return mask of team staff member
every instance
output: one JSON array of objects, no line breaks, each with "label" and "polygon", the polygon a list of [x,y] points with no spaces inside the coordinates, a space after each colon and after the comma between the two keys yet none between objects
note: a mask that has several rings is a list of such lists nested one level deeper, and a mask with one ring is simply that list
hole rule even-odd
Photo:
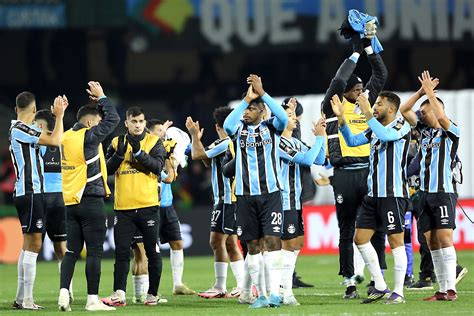
[{"label": "team staff member", "polygon": [[30,92],[22,92],[16,98],[16,107],[17,119],[11,121],[9,133],[9,149],[15,169],[16,177],[14,200],[23,234],[23,244],[18,261],[18,284],[16,297],[12,307],[16,309],[31,309],[36,310],[42,307],[34,303],[33,290],[36,274],[36,261],[42,245],[42,235],[45,225],[43,197],[43,173],[41,157],[38,145],[59,146],[61,136],[63,132],[63,119],[64,111],[68,104],[65,97],[56,97],[52,110],[56,117],[56,126],[51,135],[32,125],[36,109],[35,96]]},{"label": "team staff member", "polygon": [[[355,147],[349,147],[338,130],[338,124],[330,103],[332,96],[336,94],[344,105],[344,113],[349,129],[356,134],[369,128],[364,115],[355,113],[356,99],[364,91],[368,91],[369,104],[374,104],[379,92],[383,89],[387,78],[387,71],[381,56],[373,51],[369,38],[360,39],[359,33],[352,34],[353,54],[342,63],[331,82],[321,106],[321,110],[325,114],[327,121],[328,149],[330,163],[334,168],[334,174],[331,180],[334,194],[337,218],[340,232],[339,245],[339,255],[340,265],[339,274],[345,278],[344,283],[347,287],[343,297],[347,299],[359,298],[355,285],[353,260],[354,254],[353,241],[357,212],[361,205],[364,197],[367,193],[367,180],[369,169],[369,156],[370,148],[368,144]],[[360,56],[365,51],[372,70],[372,74],[365,87],[361,78],[353,74]],[[376,233],[372,240],[377,251],[382,269],[386,268],[384,253],[385,245],[384,234]]]},{"label": "team staff member", "polygon": [[66,208],[67,251],[61,266],[60,294],[58,301],[59,309],[63,311],[71,311],[69,303],[70,295],[68,290],[72,279],[76,262],[79,258],[85,242],[87,248],[86,271],[88,297],[85,308],[89,311],[99,311],[114,310],[115,308],[107,306],[100,301],[98,296],[103,248],[106,232],[106,217],[103,198],[110,195],[110,191],[107,185],[107,175],[106,164],[101,142],[114,131],[120,120],[119,116],[112,102],[105,95],[99,82],[90,81],[87,91],[91,99],[98,103],[83,106],[78,110],[77,117],[78,122],[69,130],[64,133],[61,142],[63,189],[63,196]]},{"label": "team staff member", "polygon": [[146,124],[145,115],[142,109],[138,107],[131,107],[126,112],[126,118],[125,125],[128,131],[126,135],[122,135],[114,138],[107,152],[107,164],[109,174],[115,174],[115,188],[114,209],[115,213],[114,226],[115,257],[113,294],[102,301],[111,306],[126,306],[125,294],[130,263],[130,247],[137,228],[142,233],[144,246],[148,261],[149,283],[148,293],[144,305],[156,305],[158,301],[158,290],[160,282],[162,269],[161,255],[157,249],[157,244],[159,233],[159,213],[158,180],[165,162],[166,152],[162,142],[159,137],[145,131]]}]

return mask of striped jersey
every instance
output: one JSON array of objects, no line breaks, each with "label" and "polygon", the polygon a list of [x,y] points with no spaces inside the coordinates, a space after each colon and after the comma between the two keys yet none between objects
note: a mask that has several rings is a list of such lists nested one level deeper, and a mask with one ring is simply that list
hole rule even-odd
[{"label": "striped jersey", "polygon": [[341,130],[348,144],[357,146],[366,143],[370,142],[369,173],[367,180],[368,190],[368,196],[375,197],[403,197],[408,198],[409,194],[407,182],[407,159],[409,146],[411,137],[410,130],[410,125],[402,118],[397,118],[387,125],[385,127],[374,118],[369,121],[369,128],[363,132],[354,136],[350,132],[346,124]]},{"label": "striped jersey", "polygon": [[44,177],[44,193],[58,192],[62,192],[62,186],[61,163],[61,155],[59,147],[49,146],[40,146],[40,152],[42,159],[43,163]]},{"label": "striped jersey", "polygon": [[232,179],[225,177],[222,172],[222,161],[229,146],[231,146],[232,142],[230,138],[226,137],[227,138],[215,140],[212,144],[205,148],[205,153],[207,158],[211,159],[211,168],[212,178],[211,178],[213,194],[214,204],[215,205],[223,203],[226,204],[232,204],[232,187],[231,183]]},{"label": "striped jersey", "polygon": [[280,140],[280,134],[275,128],[273,124],[274,117],[255,125],[247,125],[244,121],[240,121],[236,135],[236,187],[235,195],[248,195],[253,196],[271,193],[279,191],[281,187],[279,178],[280,174],[280,168],[278,147]]},{"label": "striped jersey", "polygon": [[282,202],[283,210],[301,210],[301,197],[302,189],[300,165],[307,166],[311,166],[313,163],[322,165],[325,160],[325,150],[326,146],[325,142],[325,138],[321,136],[317,136],[314,145],[310,148],[301,141],[293,137],[289,138],[282,136],[279,145],[279,153],[281,161]]},{"label": "striped jersey", "polygon": [[30,126],[18,120],[12,120],[9,132],[9,140],[10,144],[9,149],[15,170],[16,176],[15,190],[14,195],[17,197],[27,194],[37,194],[43,192],[43,180],[42,159],[39,152],[40,148],[38,144],[39,138],[41,134],[41,130],[35,126]]},{"label": "striped jersey", "polygon": [[420,171],[420,190],[432,193],[439,192],[454,193],[453,178],[453,174],[452,170],[458,148],[460,135],[460,128],[452,121],[448,130],[431,128],[419,122],[418,127],[421,134],[420,146],[421,150]]}]

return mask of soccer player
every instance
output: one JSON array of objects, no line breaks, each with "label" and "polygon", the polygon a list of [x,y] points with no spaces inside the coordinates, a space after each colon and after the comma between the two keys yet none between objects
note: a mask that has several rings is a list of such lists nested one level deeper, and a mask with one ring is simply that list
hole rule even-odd
[{"label": "soccer player", "polygon": [[[66,209],[62,194],[61,158],[59,146],[40,146],[40,154],[42,158],[44,169],[44,192],[43,197],[45,209],[45,228],[48,235],[53,244],[55,254],[58,261],[59,273],[66,250]],[[51,111],[47,109],[37,111],[35,115],[34,124],[41,129],[51,133],[55,125],[55,118]],[[72,288],[72,283],[71,281],[70,292],[71,299],[73,299]]]},{"label": "soccer player", "polygon": [[230,107],[219,107],[214,110],[213,115],[215,123],[215,129],[219,138],[205,149],[201,141],[202,131],[199,126],[199,122],[194,122],[190,116],[186,121],[186,126],[191,135],[192,139],[191,155],[193,160],[203,160],[204,163],[211,166],[212,175],[211,179],[213,191],[214,203],[210,224],[210,245],[214,254],[214,261],[215,283],[209,290],[199,293],[200,296],[206,298],[217,298],[226,297],[227,293],[227,289],[226,285],[227,275],[228,261],[230,261],[230,266],[238,285],[227,295],[230,297],[239,297],[243,289],[244,269],[244,262],[242,254],[238,246],[235,223],[235,204],[236,200],[233,190],[233,183],[234,177],[225,177],[222,172],[223,160],[227,151],[234,152],[234,148],[233,143],[224,130],[223,125],[225,120],[232,110]]},{"label": "soccer player", "polygon": [[289,118],[288,125],[282,133],[279,148],[279,154],[281,158],[282,184],[283,182],[282,194],[283,210],[284,214],[283,219],[282,248],[283,268],[281,285],[283,289],[283,305],[300,305],[295,298],[292,290],[293,280],[293,274],[298,254],[302,248],[304,240],[304,227],[302,215],[302,203],[301,199],[302,189],[302,182],[300,166],[310,166],[314,163],[321,165],[325,163],[325,151],[326,147],[325,136],[325,121],[322,117],[317,124],[313,124],[313,133],[315,137],[315,141],[311,149],[292,135],[298,123],[295,113],[296,103],[296,99],[292,98],[287,104],[282,104]]},{"label": "soccer player", "polygon": [[119,116],[112,102],[105,95],[99,82],[89,81],[87,91],[91,100],[97,102],[83,106],[77,112],[77,123],[69,130],[65,132],[61,140],[62,183],[63,195],[66,211],[67,249],[61,267],[60,290],[58,301],[58,308],[63,311],[71,311],[69,290],[74,271],[75,265],[85,244],[87,249],[86,268],[87,290],[87,300],[85,309],[89,311],[106,311],[115,310],[115,308],[107,306],[100,301],[98,296],[101,268],[101,261],[107,226],[104,205],[104,197],[110,196],[110,190],[107,185],[107,176],[106,163],[101,142],[114,131],[120,120]]},{"label": "soccer player", "polygon": [[[357,109],[356,100],[363,91],[367,92],[370,104],[374,103],[378,94],[384,87],[387,77],[387,70],[380,54],[375,53],[368,38],[360,38],[360,34],[354,33],[351,39],[353,47],[353,53],[340,66],[330,84],[320,108],[327,118],[328,150],[330,164],[334,167],[334,174],[331,180],[333,190],[340,235],[339,240],[339,273],[344,279],[343,284],[347,285],[343,298],[350,299],[355,299],[359,297],[356,287],[356,278],[354,271],[354,252],[353,241],[356,217],[363,200],[367,193],[367,180],[369,169],[369,156],[370,148],[368,144],[355,147],[351,147],[347,145],[337,127],[337,121],[331,107],[330,100],[336,93],[344,106],[344,115],[347,119],[346,123],[352,132],[357,133],[364,131],[368,127],[366,118]],[[353,73],[360,56],[365,52],[373,73],[364,87],[363,80]],[[381,233],[375,233],[372,242],[377,251],[382,269],[386,269],[385,258],[385,236]],[[359,278],[357,282],[363,282]]]},{"label": "soccer player", "polygon": [[115,257],[113,294],[101,301],[110,306],[126,306],[126,300],[125,295],[130,262],[130,247],[137,228],[141,232],[148,262],[149,282],[148,294],[144,303],[146,305],[156,305],[158,301],[158,290],[160,283],[162,268],[161,254],[157,248],[157,244],[159,233],[159,211],[158,180],[165,162],[166,153],[160,138],[145,131],[146,123],[145,114],[141,108],[135,106],[127,109],[125,125],[127,129],[127,134],[114,137],[107,151],[107,168],[109,174],[115,174],[114,210],[115,214],[114,224]]},{"label": "soccer player", "polygon": [[384,303],[389,304],[404,303],[403,290],[404,281],[407,265],[407,258],[404,245],[404,216],[409,206],[406,167],[408,148],[410,141],[410,125],[401,118],[396,117],[400,102],[400,98],[394,93],[387,91],[381,91],[374,105],[372,114],[370,103],[365,95],[361,94],[357,99],[363,114],[367,120],[368,129],[354,136],[347,124],[344,117],[344,107],[337,95],[332,96],[331,103],[334,113],[337,117],[341,132],[348,146],[359,146],[370,142],[370,166],[369,175],[367,179],[368,193],[364,199],[356,223],[356,228],[354,240],[368,268],[375,283],[375,288],[362,303],[369,303],[381,300],[389,291],[382,275],[376,251],[369,241],[377,229],[382,228],[388,236],[388,240],[394,257],[394,290]]},{"label": "soccer player", "polygon": [[[251,74],[247,79],[249,86],[246,95],[239,105],[229,114],[224,123],[224,129],[227,135],[236,139],[236,170],[235,175],[237,203],[237,234],[241,240],[247,242],[248,252],[246,258],[249,274],[258,291],[258,299],[249,307],[258,308],[272,306],[276,307],[280,306],[280,299],[279,295],[281,276],[281,238],[283,215],[282,211],[279,156],[277,151],[280,139],[280,134],[286,127],[288,123],[288,116],[281,106],[264,91],[261,80],[257,75]],[[258,240],[264,237],[267,253],[265,266],[270,270],[270,280],[264,280],[264,261]],[[274,116],[263,122],[264,102],[269,106],[270,110]],[[267,299],[265,282],[270,282],[270,295]]]},{"label": "soccer player", "polygon": [[161,244],[169,243],[170,247],[170,259],[173,281],[173,295],[192,295],[196,293],[183,283],[182,279],[184,268],[184,255],[180,224],[178,216],[173,206],[173,196],[171,184],[176,179],[177,175],[176,169],[178,164],[175,160],[174,164],[170,161],[174,161],[173,154],[174,147],[176,146],[176,141],[171,139],[166,139],[166,131],[172,124],[171,120],[164,122],[156,119],[152,119],[147,122],[147,127],[150,133],[157,136],[162,140],[167,153],[167,161],[170,167],[162,171],[161,176],[160,203],[160,216],[159,239]]},{"label": "soccer player", "polygon": [[[444,110],[444,106],[441,100],[437,98],[434,90],[439,83],[439,79],[432,79],[428,71],[424,71],[418,78],[422,86],[420,90],[407,100],[401,109],[402,115],[414,126],[418,125],[421,130],[420,188],[421,194],[419,204],[419,219],[421,231],[425,236],[431,253],[434,269],[440,289],[432,296],[424,299],[428,301],[446,300],[453,301],[457,299],[456,286],[456,254],[453,242],[453,231],[455,227],[455,208],[457,197],[454,190],[452,178],[452,163],[455,158],[459,143],[460,131],[459,127],[448,118]],[[428,97],[420,106],[420,120],[412,108],[417,100],[424,94]]]},{"label": "soccer player", "polygon": [[22,229],[23,235],[23,243],[18,262],[18,286],[13,308],[20,309],[30,309],[35,310],[43,308],[34,303],[33,290],[36,274],[36,261],[42,245],[42,235],[45,230],[45,219],[43,196],[44,188],[42,163],[39,145],[59,146],[63,130],[63,116],[68,103],[65,97],[56,97],[51,110],[56,115],[55,126],[51,134],[32,125],[36,110],[36,102],[34,94],[26,91],[17,95],[15,110],[17,114],[17,119],[11,121],[9,132],[9,149],[15,169],[16,177],[14,196],[14,202]]}]

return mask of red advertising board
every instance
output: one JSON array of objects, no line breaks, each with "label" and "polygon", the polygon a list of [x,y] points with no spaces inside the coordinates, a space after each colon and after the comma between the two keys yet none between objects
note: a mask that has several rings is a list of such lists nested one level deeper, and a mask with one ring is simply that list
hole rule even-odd
[{"label": "red advertising board", "polygon": [[[305,223],[305,244],[301,254],[311,255],[316,254],[338,254],[339,232],[335,209],[334,205],[305,205],[303,209],[303,215]],[[474,224],[469,220],[461,209],[457,204],[456,213],[456,228],[453,235],[455,246],[457,250],[474,250]],[[459,202],[470,219],[474,220],[474,199],[469,199],[465,200],[459,200]],[[414,230],[412,239],[415,251],[420,247],[416,237],[416,222],[412,226]]]}]

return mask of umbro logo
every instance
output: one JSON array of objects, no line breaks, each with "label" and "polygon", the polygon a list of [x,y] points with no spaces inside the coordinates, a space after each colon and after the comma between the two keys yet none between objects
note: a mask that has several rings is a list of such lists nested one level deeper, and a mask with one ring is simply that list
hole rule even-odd
[{"label": "umbro logo", "polygon": [[150,227],[154,226],[155,225],[155,221],[153,220],[148,220],[147,222],[147,226]]},{"label": "umbro logo", "polygon": [[277,233],[281,232],[281,228],[278,226],[276,226],[272,228],[273,230],[273,232]]},{"label": "umbro logo", "polygon": [[395,224],[389,224],[388,226],[387,224],[387,229],[390,230],[394,230],[396,226]]},{"label": "umbro logo", "polygon": [[445,218],[443,218],[442,220],[441,218],[441,223],[442,225],[446,225],[449,224],[449,219]]}]

